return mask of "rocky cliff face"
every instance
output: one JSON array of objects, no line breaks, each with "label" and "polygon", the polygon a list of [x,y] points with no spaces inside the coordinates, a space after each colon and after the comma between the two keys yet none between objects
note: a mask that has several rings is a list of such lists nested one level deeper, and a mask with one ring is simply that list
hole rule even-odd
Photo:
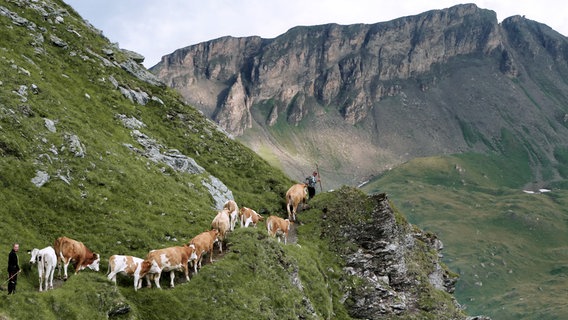
[{"label": "rocky cliff face", "polygon": [[[564,115],[567,111],[568,86],[562,79],[568,75],[568,40],[544,25],[517,16],[509,18],[499,25],[495,12],[467,4],[375,24],[338,25],[334,24],[294,28],[274,39],[226,37],[184,48],[164,57],[151,71],[168,85],[179,90],[188,102],[197,106],[228,131],[243,138],[255,150],[267,144],[291,176],[300,178],[314,162],[322,162],[331,186],[346,183],[351,184],[414,157],[471,150],[482,151],[498,149],[500,136],[504,129],[528,137],[529,144],[542,146],[548,137],[565,130]],[[545,157],[553,163],[552,148],[538,147],[534,159]],[[273,135],[278,126],[294,128],[285,134]],[[479,139],[471,140],[463,128],[471,128]],[[543,81],[555,87],[551,96]],[[261,128],[253,132],[254,137],[246,137],[252,127]],[[541,110],[535,114],[535,103]],[[289,146],[291,140],[295,142],[294,148]]]},{"label": "rocky cliff face", "polygon": [[[408,223],[404,217],[393,210],[386,194],[367,196],[353,188],[343,187],[334,192],[333,199],[325,196],[314,199],[313,207],[322,211],[321,236],[330,242],[330,248],[340,254],[344,261],[344,272],[355,279],[344,291],[343,303],[347,305],[351,316],[356,319],[381,319],[388,318],[420,319],[430,317],[442,319],[468,319],[453,295],[458,276],[452,272],[441,262],[443,245],[441,240],[433,234],[425,232]],[[483,316],[476,319],[488,319]]]}]

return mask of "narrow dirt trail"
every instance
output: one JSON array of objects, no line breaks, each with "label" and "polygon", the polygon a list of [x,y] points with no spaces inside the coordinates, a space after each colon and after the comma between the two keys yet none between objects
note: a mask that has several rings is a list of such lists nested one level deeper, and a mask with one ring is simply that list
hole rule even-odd
[{"label": "narrow dirt trail", "polygon": [[297,234],[297,225],[298,224],[294,223],[292,225],[291,223],[290,229],[288,234],[287,243],[290,244],[297,244],[298,237]]}]

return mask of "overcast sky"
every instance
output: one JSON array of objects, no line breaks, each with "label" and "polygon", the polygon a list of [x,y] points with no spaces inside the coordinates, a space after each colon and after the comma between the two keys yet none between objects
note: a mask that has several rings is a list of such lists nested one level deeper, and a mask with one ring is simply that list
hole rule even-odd
[{"label": "overcast sky", "polygon": [[180,48],[228,35],[238,37],[257,35],[266,38],[273,38],[284,33],[291,28],[299,25],[306,26],[330,23],[346,24],[365,23],[369,24],[386,21],[405,16],[414,15],[433,9],[442,9],[461,3],[475,3],[478,7],[495,11],[499,22],[508,17],[515,15],[524,15],[529,19],[543,23],[564,35],[568,36],[568,1],[538,0],[488,0],[470,1],[442,0],[431,1],[415,0],[210,0],[64,0],[82,16],[97,28],[112,42],[118,43],[121,48],[132,50],[145,56],[144,65],[148,68],[158,63],[163,55],[167,55]]}]

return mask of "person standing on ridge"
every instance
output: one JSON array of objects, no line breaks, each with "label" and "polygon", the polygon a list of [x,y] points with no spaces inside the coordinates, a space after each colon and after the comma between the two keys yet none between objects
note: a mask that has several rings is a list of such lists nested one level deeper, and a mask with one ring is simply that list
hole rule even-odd
[{"label": "person standing on ridge", "polygon": [[17,253],[19,250],[19,243],[14,243],[12,249],[9,254],[8,265],[8,272],[9,276],[8,281],[9,281],[8,286],[8,294],[14,294],[16,290],[17,280],[17,275],[20,271],[20,267],[19,265]]},{"label": "person standing on ridge", "polygon": [[308,188],[308,199],[312,199],[315,196],[316,192],[316,186],[320,179],[318,176],[318,172],[316,171],[314,171],[312,175],[307,177],[306,180],[306,181]]}]

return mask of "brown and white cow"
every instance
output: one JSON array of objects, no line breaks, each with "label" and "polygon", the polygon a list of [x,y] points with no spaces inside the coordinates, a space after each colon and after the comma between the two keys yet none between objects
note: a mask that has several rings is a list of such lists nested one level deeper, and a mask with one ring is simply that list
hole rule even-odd
[{"label": "brown and white cow", "polygon": [[42,292],[42,283],[45,282],[45,290],[53,289],[53,279],[57,262],[57,257],[54,248],[49,246],[40,250],[40,249],[35,248],[29,252],[31,254],[30,263],[33,264],[37,263],[38,267],[39,281],[39,291]]},{"label": "brown and white cow", "polygon": [[288,219],[291,221],[296,221],[296,217],[297,209],[300,203],[305,203],[307,199],[308,192],[307,188],[307,184],[303,183],[292,185],[286,193],[286,206],[288,214]]},{"label": "brown and white cow", "polygon": [[252,209],[247,207],[241,207],[239,214],[241,223],[241,227],[248,227],[250,223],[251,224],[255,227],[256,227],[258,222],[264,220],[262,216]]},{"label": "brown and white cow", "polygon": [[[187,281],[190,281],[188,264],[189,262],[197,259],[195,248],[193,245],[186,245],[182,246],[177,246],[154,250],[151,250],[148,254],[145,261],[155,265],[146,273],[141,273],[140,276],[152,275],[157,288],[161,288],[159,284],[161,273],[169,271],[171,280],[170,285],[173,289],[174,286],[175,270],[183,270],[185,276]],[[147,277],[148,285],[150,287],[149,277]]]},{"label": "brown and white cow", "polygon": [[283,219],[277,216],[270,216],[267,220],[267,230],[270,236],[274,237],[278,235],[278,242],[280,242],[280,236],[283,236],[284,240],[284,244],[286,244],[288,235],[292,222],[288,219]]},{"label": "brown and white cow", "polygon": [[[120,273],[125,275],[134,277],[134,288],[136,292],[140,287],[141,289],[143,276],[149,273],[154,274],[160,272],[156,263],[133,256],[121,255],[113,255],[109,258],[108,267],[108,271],[107,278],[116,285],[116,275]],[[149,279],[147,279],[148,283]]]},{"label": "brown and white cow", "polygon": [[213,220],[211,224],[212,229],[218,230],[218,242],[219,250],[222,254],[222,246],[228,231],[229,231],[231,224],[231,219],[229,215],[229,211],[226,209],[222,209],[224,210],[219,211]]},{"label": "brown and white cow", "polygon": [[229,200],[224,204],[223,209],[228,209],[230,220],[230,230],[233,232],[238,218],[239,208],[237,204],[234,200]]},{"label": "brown and white cow", "polygon": [[95,271],[99,271],[100,256],[89,249],[81,242],[65,237],[59,237],[54,242],[54,248],[58,261],[58,268],[59,266],[58,276],[61,277],[61,263],[64,267],[64,279],[68,279],[68,266],[71,261],[75,261],[75,274],[87,267]]},{"label": "brown and white cow", "polygon": [[218,230],[212,229],[213,230],[203,232],[193,238],[190,242],[190,244],[195,246],[196,253],[198,258],[194,263],[194,273],[197,273],[198,268],[201,268],[203,256],[206,252],[209,256],[209,262],[212,263],[213,261],[213,249],[214,243],[218,241]]}]

